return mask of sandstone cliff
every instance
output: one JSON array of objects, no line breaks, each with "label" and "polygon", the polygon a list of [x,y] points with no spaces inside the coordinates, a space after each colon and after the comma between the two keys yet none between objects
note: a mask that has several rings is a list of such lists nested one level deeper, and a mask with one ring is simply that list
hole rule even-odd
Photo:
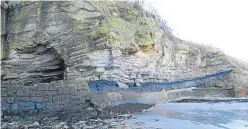
[{"label": "sandstone cliff", "polygon": [[[51,87],[73,87],[70,92],[69,98],[73,98],[75,90],[80,91],[86,91],[88,88],[87,84],[91,87],[105,86],[109,80],[114,85],[134,87],[156,85],[171,85],[177,87],[205,86],[210,87],[225,87],[248,88],[248,66],[227,56],[220,50],[211,46],[206,46],[197,44],[179,39],[171,34],[162,23],[158,16],[143,9],[137,2],[104,1],[72,1],[66,2],[45,1],[41,2],[9,2],[6,14],[6,39],[3,43],[5,54],[2,60],[1,71],[2,92],[8,92],[2,98],[7,98],[10,96],[18,96],[19,87],[34,87],[39,88],[40,84],[47,86],[43,95],[39,95],[42,103],[48,97],[52,96],[51,102],[55,102],[54,95],[63,95],[68,93],[61,92],[55,93],[51,92],[47,93]],[[13,93],[8,93],[9,87],[15,87]],[[27,97],[32,96],[30,91]]]}]

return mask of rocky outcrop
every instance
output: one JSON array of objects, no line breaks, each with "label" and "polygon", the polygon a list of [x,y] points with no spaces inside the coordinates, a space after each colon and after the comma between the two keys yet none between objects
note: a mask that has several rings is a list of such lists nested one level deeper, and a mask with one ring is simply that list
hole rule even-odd
[{"label": "rocky outcrop", "polygon": [[[2,60],[1,69],[1,79],[3,87],[17,87],[17,92],[19,87],[33,87],[40,83],[46,83],[51,86],[56,82],[60,86],[70,86],[76,84],[84,93],[88,88],[84,81],[91,83],[97,80],[111,81],[120,84],[120,87],[127,86],[145,86],[149,83],[160,84],[164,83],[169,84],[180,82],[189,81],[185,87],[198,86],[212,86],[247,88],[247,64],[240,64],[226,56],[223,52],[216,48],[209,46],[198,45],[191,42],[178,39],[168,32],[165,25],[161,22],[158,16],[142,9],[142,6],[135,2],[130,2],[110,1],[106,2],[96,1],[66,1],[61,2],[53,1],[31,2],[8,2],[6,29],[7,38],[4,44],[8,55]],[[104,81],[99,81],[92,86],[104,86]],[[216,76],[223,73],[229,73],[224,76]],[[7,94],[6,98],[14,96],[11,94]],[[20,102],[16,99],[13,103]]]}]

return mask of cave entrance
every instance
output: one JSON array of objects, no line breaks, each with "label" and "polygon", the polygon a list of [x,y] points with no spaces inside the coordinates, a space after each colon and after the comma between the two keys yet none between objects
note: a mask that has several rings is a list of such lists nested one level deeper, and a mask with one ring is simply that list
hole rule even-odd
[{"label": "cave entrance", "polygon": [[[66,67],[64,59],[61,56],[54,48],[47,48],[47,47],[43,45],[39,45],[37,49],[36,50],[40,56],[48,56],[50,55],[52,57],[47,57],[51,59],[49,60],[48,58],[48,62],[43,63],[45,64],[40,64],[41,67],[46,66],[47,66],[47,69],[44,69],[39,72],[43,73],[45,75],[49,75],[40,81],[40,82],[47,83],[49,83],[53,81],[60,80],[64,80],[65,76],[65,71]],[[40,49],[41,51],[43,51],[39,53]],[[44,51],[41,50],[42,48]]]},{"label": "cave entrance", "polygon": [[[25,72],[27,76],[23,77],[23,79],[24,85],[32,85],[38,83],[49,83],[53,81],[62,80],[64,80],[64,76],[66,67],[64,60],[61,56],[60,53],[58,53],[56,49],[51,47],[46,47],[48,46],[41,44],[39,44],[35,46],[22,49],[16,49],[17,52],[19,56],[19,60],[23,60],[19,63],[19,65],[24,68],[21,69]],[[32,63],[27,63],[30,62]]]}]

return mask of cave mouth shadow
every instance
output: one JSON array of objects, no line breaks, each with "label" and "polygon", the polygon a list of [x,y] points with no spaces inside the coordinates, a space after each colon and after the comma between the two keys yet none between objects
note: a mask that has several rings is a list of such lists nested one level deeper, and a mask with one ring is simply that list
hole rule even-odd
[{"label": "cave mouth shadow", "polygon": [[[66,67],[65,62],[61,55],[56,49],[52,47],[48,47],[47,45],[41,44],[37,44],[37,45],[30,47],[22,49],[17,49],[18,54],[29,54],[34,55],[35,58],[29,60],[33,60],[36,64],[30,64],[30,67],[37,67],[37,68],[30,70],[31,69],[26,69],[26,72],[31,73],[35,73],[36,75],[31,77],[33,81],[28,82],[23,85],[32,85],[36,83],[49,83],[53,81],[64,80],[65,78],[65,71]],[[37,59],[41,59],[42,60],[38,63],[37,63]]]},{"label": "cave mouth shadow", "polygon": [[[58,53],[58,52],[55,48],[51,47],[46,47],[48,46],[40,44],[38,45],[37,46],[36,52],[39,48],[40,47],[44,47],[47,49],[44,51],[39,53],[39,51],[37,54],[42,56],[44,54],[48,54],[56,57],[55,58],[54,60],[51,60],[51,62],[55,61],[59,63],[56,63],[57,68],[53,69],[43,70],[42,73],[53,73],[60,72],[60,74],[58,74],[53,77],[42,80],[39,82],[45,83],[49,83],[53,81],[62,80],[66,79],[65,78],[65,71],[66,67],[64,59],[62,58],[60,53]],[[53,66],[52,64],[51,66]]]}]

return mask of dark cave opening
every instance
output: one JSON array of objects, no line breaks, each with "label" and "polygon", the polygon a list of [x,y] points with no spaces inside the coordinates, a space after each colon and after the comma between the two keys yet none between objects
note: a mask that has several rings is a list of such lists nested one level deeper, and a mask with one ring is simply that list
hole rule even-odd
[{"label": "dark cave opening", "polygon": [[[53,74],[40,80],[40,82],[45,83],[49,83],[53,81],[60,80],[64,80],[64,74],[66,67],[65,62],[64,60],[58,52],[53,48],[49,48],[45,47],[47,48],[44,52],[40,52],[39,55],[48,55],[46,54],[50,55],[55,56],[55,59],[51,60],[48,62],[47,63],[48,65],[50,61],[51,66],[50,64],[51,67],[55,67],[54,69],[48,68],[50,69],[44,69],[39,72],[41,72],[46,75],[47,74]],[[56,63],[53,63],[54,62]]]},{"label": "dark cave opening", "polygon": [[[66,67],[64,59],[61,56],[57,51],[55,48],[46,46],[47,45],[39,44],[38,45],[24,49],[18,51],[19,54],[32,54],[35,58],[29,60],[32,60],[37,63],[31,64],[30,65],[30,69],[25,70],[30,74],[34,74],[25,79],[28,81],[25,81],[24,85],[31,85],[37,83],[49,83],[53,81],[62,80],[64,80],[64,74]],[[37,61],[37,60],[39,60],[38,64]]]}]

